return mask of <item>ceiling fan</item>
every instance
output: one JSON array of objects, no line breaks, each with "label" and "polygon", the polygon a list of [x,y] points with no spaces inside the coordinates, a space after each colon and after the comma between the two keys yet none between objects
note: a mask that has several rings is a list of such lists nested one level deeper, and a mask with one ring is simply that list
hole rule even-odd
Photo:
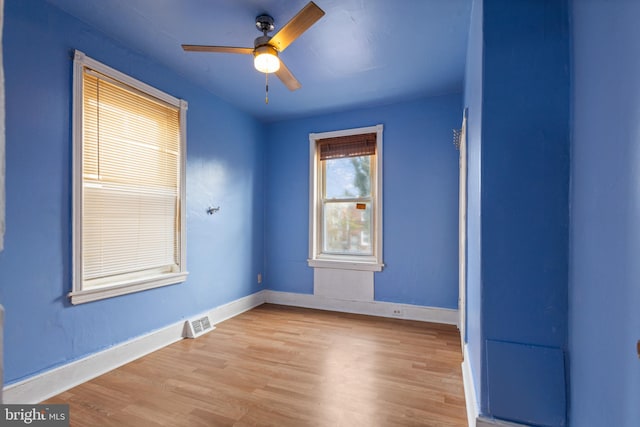
[{"label": "ceiling fan", "polygon": [[267,14],[256,17],[256,28],[264,34],[254,40],[254,48],[244,47],[216,46],[183,44],[182,48],[186,51],[201,52],[211,52],[245,54],[252,54],[254,58],[254,65],[257,70],[266,74],[273,73],[282,81],[289,90],[293,91],[299,89],[301,85],[277,55],[282,52],[326,13],[311,1],[302,9],[283,27],[273,37],[267,34],[275,29],[273,18]]}]

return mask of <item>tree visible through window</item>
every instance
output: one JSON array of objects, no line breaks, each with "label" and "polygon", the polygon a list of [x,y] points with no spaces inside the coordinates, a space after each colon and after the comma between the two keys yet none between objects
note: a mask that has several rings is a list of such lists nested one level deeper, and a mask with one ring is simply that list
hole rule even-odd
[{"label": "tree visible through window", "polygon": [[345,254],[372,255],[371,239],[372,229],[372,218],[371,209],[372,205],[371,182],[371,155],[354,157],[323,160],[325,189],[323,200],[323,224],[324,228],[323,253]]}]

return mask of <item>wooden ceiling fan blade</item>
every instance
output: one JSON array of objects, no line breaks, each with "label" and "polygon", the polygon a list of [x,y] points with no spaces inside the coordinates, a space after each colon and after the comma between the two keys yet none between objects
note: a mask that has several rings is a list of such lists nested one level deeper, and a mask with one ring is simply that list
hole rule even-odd
[{"label": "wooden ceiling fan blade", "polygon": [[279,70],[274,73],[283,83],[290,91],[294,91],[301,88],[301,84],[293,75],[290,71],[282,61],[280,61],[280,66]]},{"label": "wooden ceiling fan blade", "polygon": [[311,1],[270,39],[269,43],[273,46],[280,52],[284,51],[289,45],[308,29],[323,16],[325,15],[325,12],[321,9],[312,1]]},{"label": "wooden ceiling fan blade", "polygon": [[183,50],[187,51],[196,52],[205,52],[224,53],[247,54],[253,54],[254,50],[253,48],[238,47],[220,46],[196,45],[191,45],[183,44],[182,46]]}]

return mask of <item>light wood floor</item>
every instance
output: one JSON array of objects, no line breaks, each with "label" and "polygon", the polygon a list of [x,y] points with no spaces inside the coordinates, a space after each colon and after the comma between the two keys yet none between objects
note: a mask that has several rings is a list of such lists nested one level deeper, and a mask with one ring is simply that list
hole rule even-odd
[{"label": "light wood floor", "polygon": [[457,329],[452,326],[269,305],[264,305],[217,325],[217,329],[195,340],[185,339],[54,397],[47,403],[70,403],[71,426],[385,426],[466,426],[466,414],[460,364],[461,360],[460,341]]}]

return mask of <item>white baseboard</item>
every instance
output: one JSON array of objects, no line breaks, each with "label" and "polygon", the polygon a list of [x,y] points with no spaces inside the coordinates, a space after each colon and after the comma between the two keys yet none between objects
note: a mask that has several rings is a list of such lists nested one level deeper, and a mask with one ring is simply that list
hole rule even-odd
[{"label": "white baseboard", "polygon": [[35,404],[134,360],[177,341],[182,339],[184,321],[166,327],[135,338],[125,342],[36,375],[5,387],[3,393],[4,404]]},{"label": "white baseboard", "polygon": [[[269,303],[324,310],[402,319],[456,325],[458,321],[458,311],[454,309],[431,307],[375,301],[358,301],[341,299],[309,294],[303,294],[265,290],[265,302]],[[394,315],[394,311],[400,311],[400,315]]]},{"label": "white baseboard", "polygon": [[[173,324],[106,349],[10,385],[3,389],[3,403],[12,404],[34,404],[40,402],[87,381],[159,349],[178,341],[183,338],[185,319]],[[264,290],[239,299],[212,309],[206,313],[214,324],[230,318],[264,303]]]},{"label": "white baseboard", "polygon": [[[180,340],[184,337],[185,319],[199,316],[191,314],[178,322],[103,350],[4,387],[2,395],[4,404],[35,404],[47,399],[132,361]],[[302,294],[263,290],[220,306],[202,314],[208,314],[213,324],[219,323],[267,302],[277,304],[344,312],[431,322],[456,325],[458,316],[457,310],[381,302],[371,302],[353,301]],[[394,315],[394,310],[400,310],[401,316]]]},{"label": "white baseboard", "polygon": [[265,303],[265,295],[266,291],[262,290],[253,294],[243,297],[225,304],[217,307],[207,312],[213,324],[217,324],[254,308]]},{"label": "white baseboard", "polygon": [[468,351],[468,345],[465,343],[463,350],[462,375],[463,381],[467,414],[469,427],[477,427],[476,421],[479,414],[479,408],[475,390],[474,380],[473,378]]},{"label": "white baseboard", "polygon": [[463,350],[462,375],[464,388],[468,422],[469,427],[526,427],[526,425],[513,423],[486,417],[479,415],[479,407],[475,390],[475,386],[470,364],[467,344],[465,344]]}]

